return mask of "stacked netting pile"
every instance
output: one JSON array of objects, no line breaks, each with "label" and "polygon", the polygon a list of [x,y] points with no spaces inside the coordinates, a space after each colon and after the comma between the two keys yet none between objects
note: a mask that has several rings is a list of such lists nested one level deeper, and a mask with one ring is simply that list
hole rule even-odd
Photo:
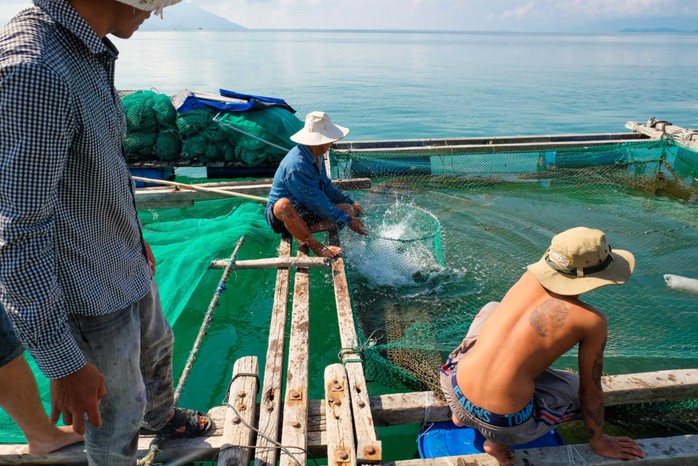
[{"label": "stacked netting pile", "polygon": [[222,112],[213,108],[198,108],[178,113],[172,103],[170,96],[149,91],[137,91],[121,98],[127,118],[127,137],[125,141],[125,150],[129,161],[176,161],[183,160],[194,163],[209,164],[218,162],[236,165],[253,166],[278,163],[293,145],[289,137],[303,127],[303,122],[285,107],[271,106],[255,110],[237,112],[231,111]]},{"label": "stacked netting pile", "polygon": [[124,148],[129,161],[143,161],[156,160],[173,161],[181,158],[181,141],[177,129],[177,115],[169,96],[151,91],[138,91],[123,96],[122,101],[126,115],[127,127],[127,136],[124,142]]},{"label": "stacked netting pile", "polygon": [[[631,280],[622,287],[604,287],[584,295],[584,300],[609,315],[609,339],[606,351],[606,371],[613,374],[698,366],[698,294],[669,287],[663,276],[669,273],[698,280],[698,154],[670,140],[529,150],[438,154],[431,152],[418,153],[333,151],[333,177],[369,176],[374,186],[361,201],[367,213],[390,202],[421,208],[439,218],[445,267],[435,267],[425,254],[422,270],[402,280],[382,280],[387,259],[376,260],[372,267],[360,267],[347,255],[354,308],[369,376],[385,385],[415,390],[432,389],[438,394],[438,371],[447,354],[460,343],[477,311],[489,301],[498,301],[529,265],[540,258],[556,233],[580,225],[604,230],[612,247],[633,251],[638,264]],[[558,362],[558,368],[576,368],[576,348]],[[668,411],[697,411],[695,400]]]}]

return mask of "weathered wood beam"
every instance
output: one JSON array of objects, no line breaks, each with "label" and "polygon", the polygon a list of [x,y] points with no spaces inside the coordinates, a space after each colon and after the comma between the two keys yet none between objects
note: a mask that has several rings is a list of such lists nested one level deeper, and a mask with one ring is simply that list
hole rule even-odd
[{"label": "weathered wood beam", "polygon": [[[284,257],[244,260],[236,261],[233,268],[238,270],[249,269],[274,268],[287,268],[292,267],[296,268],[325,267],[330,267],[331,259],[323,257],[305,257]],[[212,269],[224,269],[230,263],[230,259],[212,260],[210,267]]]},{"label": "weathered wood beam", "polygon": [[[602,382],[608,406],[695,398],[698,388],[698,369],[680,369],[645,373],[604,376]],[[369,401],[375,425],[382,426],[444,421],[450,418],[450,411],[444,402],[436,398],[432,392],[390,394],[371,397]],[[209,412],[214,425],[207,436],[192,439],[172,440],[163,442],[163,450],[158,456],[158,462],[179,458],[189,454],[197,457],[190,461],[200,460],[205,461],[214,458],[222,444],[225,407],[214,407]],[[0,445],[0,464],[43,465],[69,465],[86,463],[84,445],[74,445],[43,457],[31,457],[26,454],[26,444],[14,445]],[[308,450],[315,456],[319,457],[326,452],[327,440],[325,430],[325,400],[308,400]],[[677,439],[690,438],[694,456],[685,461],[674,464],[697,464],[698,452],[695,436],[680,436],[643,441],[665,446],[669,453]],[[148,451],[151,438],[146,436],[139,439],[139,455],[143,457]],[[651,458],[646,458],[642,464],[673,464],[667,462],[650,463]],[[400,466],[410,466],[401,462]]]},{"label": "weathered wood beam", "polygon": [[624,126],[634,132],[648,136],[653,139],[662,139],[670,137],[679,143],[695,151],[698,151],[698,130],[691,130],[665,122],[653,122],[652,126],[644,125],[640,123],[632,121],[628,121]]},{"label": "weathered wood beam", "polygon": [[345,142],[335,144],[335,154],[339,156],[352,153],[363,154],[376,154],[389,152],[392,156],[422,154],[426,155],[478,153],[499,151],[503,152],[517,150],[544,150],[552,148],[581,147],[639,141],[647,139],[645,135],[634,133],[605,133],[601,134],[573,134],[476,138],[458,138],[413,140],[375,141]]},{"label": "weathered wood beam", "polygon": [[[342,350],[341,358],[344,365],[349,383],[351,401],[356,437],[356,459],[358,463],[379,463],[382,459],[382,445],[376,435],[363,368],[363,363],[359,353],[359,343],[356,331],[343,258],[339,257],[332,262],[332,268],[339,329]],[[338,232],[335,230],[330,233],[330,244],[339,245]]]},{"label": "weathered wood beam", "polygon": [[[617,459],[604,458],[595,454],[587,444],[569,445],[556,447],[534,448],[515,451],[516,465],[555,466],[573,464],[583,464],[587,466],[627,466],[635,463]],[[645,466],[652,466],[693,465],[698,464],[698,434],[665,438],[638,439],[638,443],[647,455],[638,464]],[[483,453],[481,454],[386,462],[382,466],[498,466],[498,462],[493,457]]]},{"label": "weathered wood beam", "polygon": [[[272,466],[276,464],[278,453],[275,442],[279,442],[281,419],[281,394],[283,378],[284,345],[285,341],[290,275],[290,270],[286,268],[279,268],[277,274],[268,341],[263,385],[260,404],[258,427],[257,448],[255,452],[255,466]],[[283,235],[278,250],[278,258],[288,258],[290,254],[292,241],[291,236]]]},{"label": "weathered wood beam", "polygon": [[343,364],[334,364],[326,367],[325,372],[325,417],[326,421],[325,428],[327,443],[327,456],[329,466],[356,466],[356,458],[353,423],[351,411],[351,401],[349,391],[349,385]]},{"label": "weathered wood beam", "polygon": [[254,426],[257,409],[256,398],[258,390],[258,378],[259,374],[257,357],[251,356],[238,359],[234,365],[225,417],[223,433],[223,441],[218,458],[218,466],[229,466],[248,465],[250,461],[252,444],[255,432],[248,426]]},{"label": "weathered wood beam", "polygon": [[[286,390],[284,401],[281,442],[285,447],[280,454],[279,466],[301,466],[306,464],[307,458],[308,408],[308,376],[309,318],[309,270],[305,268],[297,268],[295,275],[294,288],[286,381]],[[297,255],[301,257],[307,255],[309,249],[305,246],[298,248]]]},{"label": "weathered wood beam", "polygon": [[[198,185],[204,188],[211,188],[204,191],[195,191],[187,189],[178,189],[174,187],[159,187],[137,188],[135,194],[137,209],[149,209],[185,205],[192,205],[196,201],[211,199],[219,199],[229,196],[220,192],[231,191],[254,196],[261,195],[268,195],[272,184],[268,179],[267,182],[227,182],[205,183]],[[342,190],[352,190],[367,189],[371,187],[371,181],[367,178],[354,178],[356,179],[333,180],[333,185]]]}]

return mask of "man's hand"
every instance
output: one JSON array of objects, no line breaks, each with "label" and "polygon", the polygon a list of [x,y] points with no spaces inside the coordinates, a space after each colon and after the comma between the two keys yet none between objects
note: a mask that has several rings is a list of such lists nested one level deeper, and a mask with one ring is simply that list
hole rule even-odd
[{"label": "man's hand", "polygon": [[645,454],[635,441],[627,437],[615,437],[602,434],[601,436],[590,440],[590,445],[593,451],[597,454],[604,457],[617,459],[630,460],[645,458]]},{"label": "man's hand", "polygon": [[51,381],[51,392],[52,408],[50,420],[54,425],[63,413],[63,422],[67,425],[73,425],[73,430],[80,435],[85,433],[84,415],[86,412],[89,423],[96,427],[101,427],[102,422],[99,410],[99,402],[106,392],[104,377],[94,365],[88,363],[79,370],[65,377]]},{"label": "man's hand", "polygon": [[155,275],[156,269],[156,262],[153,254],[151,248],[148,243],[144,240],[143,242],[146,254],[146,256],[148,264],[151,268],[152,274]]},{"label": "man's hand", "polygon": [[355,216],[359,216],[364,215],[364,211],[362,207],[358,202],[354,202],[352,205],[352,208],[353,206],[355,212]]},{"label": "man's hand", "polygon": [[363,224],[358,218],[352,216],[351,220],[348,225],[350,229],[362,235],[368,236],[368,234],[365,230],[365,228]]}]

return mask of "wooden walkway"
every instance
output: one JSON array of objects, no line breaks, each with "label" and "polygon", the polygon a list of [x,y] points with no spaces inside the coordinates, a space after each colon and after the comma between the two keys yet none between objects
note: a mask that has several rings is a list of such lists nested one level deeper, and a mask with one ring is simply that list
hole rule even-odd
[{"label": "wooden walkway", "polygon": [[[216,461],[221,465],[300,466],[314,464],[311,458],[327,458],[327,464],[334,466],[353,466],[359,464],[376,464],[402,466],[497,466],[492,458],[485,454],[433,459],[396,461],[385,457],[375,427],[450,420],[449,408],[431,392],[399,393],[370,397],[365,379],[362,360],[356,350],[358,343],[343,259],[331,260],[307,256],[307,250],[299,248],[296,257],[291,257],[291,240],[285,236],[280,242],[277,258],[236,262],[234,267],[240,270],[264,267],[278,268],[265,364],[262,380],[256,356],[241,357],[234,365],[227,404],[209,410],[215,424],[207,436],[193,439],[165,441],[155,463],[206,461]],[[312,266],[331,268],[338,321],[338,334],[342,350],[338,363],[327,366],[324,376],[325,397],[320,400],[308,398],[309,328],[309,270]],[[698,393],[698,369],[690,369],[603,377],[607,405],[695,398]],[[640,464],[647,465],[698,464],[698,435],[639,440],[648,455]],[[538,465],[588,464],[619,465],[629,463],[600,458],[592,453],[587,444],[551,448],[520,450],[516,452],[517,464]],[[45,465],[86,464],[83,445],[72,446],[42,458],[25,455],[26,445],[0,445],[0,464]],[[144,437],[139,440],[139,456],[143,457],[148,451],[150,438]],[[229,261],[214,261],[211,267],[224,268]],[[289,319],[289,298],[293,274],[293,292]],[[331,235],[330,242],[338,244],[337,235]]]}]

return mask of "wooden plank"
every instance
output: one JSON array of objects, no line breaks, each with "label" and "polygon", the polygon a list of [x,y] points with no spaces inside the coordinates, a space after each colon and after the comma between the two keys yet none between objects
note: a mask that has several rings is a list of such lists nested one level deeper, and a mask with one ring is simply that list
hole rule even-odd
[{"label": "wooden plank", "polygon": [[470,146],[481,146],[486,147],[494,145],[511,144],[511,145],[541,143],[570,142],[586,142],[591,141],[612,142],[647,139],[643,135],[625,132],[623,133],[572,133],[549,135],[506,136],[461,138],[438,138],[350,141],[340,140],[333,145],[334,151],[359,151],[365,149],[376,149],[389,150],[395,148],[412,148]]},{"label": "wooden plank", "polygon": [[[580,445],[525,449],[515,451],[516,465],[556,466],[574,464],[583,464],[587,466],[625,466],[636,463],[617,459],[604,458],[595,454],[587,444]],[[646,466],[698,465],[698,435],[687,435],[667,438],[655,438],[638,440],[638,443],[645,452],[647,456],[637,463]],[[498,466],[498,462],[493,457],[483,454],[445,457],[429,459],[421,459],[387,462],[382,465],[387,466]]]},{"label": "wooden plank", "polygon": [[335,143],[335,154],[341,156],[353,153],[369,154],[376,156],[381,153],[389,152],[391,157],[406,155],[422,154],[427,155],[440,155],[491,152],[498,151],[503,152],[517,150],[547,150],[551,148],[582,147],[640,141],[648,139],[645,135],[634,133],[604,133],[600,134],[574,134],[472,138],[456,138],[438,139],[342,142]]},{"label": "wooden plank", "polygon": [[[698,390],[698,369],[684,369],[608,376],[601,377],[606,397],[606,406],[630,403],[654,402],[694,398]],[[450,419],[450,410],[444,402],[436,398],[432,392],[411,392],[370,397],[369,403],[375,425],[383,426],[442,421]],[[190,454],[203,461],[214,458],[223,442],[223,428],[226,407],[214,407],[209,412],[214,424],[207,436],[190,439],[165,441],[158,459],[184,457]],[[26,444],[0,445],[0,464],[58,464],[85,464],[84,445],[74,445],[43,457],[33,457],[26,455]],[[325,432],[325,404],[323,400],[308,400],[308,447],[310,452],[318,456],[326,452],[327,439]],[[139,439],[139,456],[147,453],[152,436],[145,436]],[[260,425],[265,409],[261,406]],[[266,400],[263,394],[262,403],[275,401]],[[693,452],[698,455],[698,445]],[[666,443],[666,438],[657,440]]]},{"label": "wooden plank", "polygon": [[[257,447],[255,451],[255,466],[270,466],[275,465],[278,457],[278,451],[275,444],[279,441],[279,429],[281,421],[281,395],[283,375],[284,347],[288,306],[290,272],[289,268],[279,268],[277,274],[267,350],[258,427]],[[286,258],[290,256],[291,246],[292,241],[290,236],[282,236],[277,255],[281,258]]]},{"label": "wooden plank", "polygon": [[[382,450],[381,443],[377,438],[374,426],[359,347],[359,343],[352,311],[343,258],[340,257],[333,261],[332,266],[335,296],[342,351],[340,355],[348,377],[357,443],[357,463],[379,463],[382,458]],[[337,230],[330,233],[330,244],[339,245]]]},{"label": "wooden plank", "polygon": [[[302,466],[307,462],[308,400],[308,376],[309,312],[309,270],[305,268],[297,268],[295,278],[289,346],[284,407],[284,417],[282,427],[282,443],[284,447],[280,455],[280,466]],[[301,257],[307,255],[308,247],[299,247],[297,255]]]},{"label": "wooden plank", "polygon": [[[247,260],[235,261],[234,268],[238,270],[267,268],[277,268],[300,267],[304,268],[317,267],[329,267],[332,259],[323,257],[280,257],[276,258],[270,258]],[[211,262],[210,269],[224,269],[230,262],[229,258],[221,260],[215,260]]]},{"label": "wooden plank", "polygon": [[671,137],[680,144],[694,151],[698,151],[698,130],[690,130],[667,122],[659,121],[659,122],[650,120],[646,125],[637,122],[631,121],[626,122],[625,127],[633,131],[650,137],[653,139],[662,139]]},{"label": "wooden plank", "polygon": [[[602,381],[605,397],[605,405],[609,406],[668,401],[694,398],[698,392],[698,369],[680,369],[643,373],[603,376]],[[450,410],[444,401],[436,397],[431,391],[381,395],[369,398],[375,424],[379,426],[396,425],[424,422],[436,422],[450,420]]]},{"label": "wooden plank", "polygon": [[[202,183],[201,186],[213,188],[215,192],[205,191],[196,191],[166,187],[159,187],[137,188],[134,193],[138,209],[157,208],[165,204],[180,203],[185,203],[192,206],[195,201],[211,199],[220,199],[228,196],[216,191],[235,191],[243,194],[256,195],[268,195],[271,187],[271,180],[264,180],[267,182],[228,182]],[[356,178],[352,179],[340,179],[332,181],[335,186],[342,190],[352,190],[367,189],[371,187],[371,180],[367,178]]]},{"label": "wooden plank", "polygon": [[354,441],[354,433],[351,409],[351,401],[349,393],[349,386],[345,370],[342,364],[335,364],[325,367],[325,392],[327,452],[328,466],[356,466],[356,459]]},{"label": "wooden plank", "polygon": [[223,441],[218,459],[218,466],[229,466],[246,465],[250,463],[251,448],[255,433],[252,427],[256,418],[258,382],[259,371],[257,357],[242,357],[235,362],[231,382],[224,426]]}]

